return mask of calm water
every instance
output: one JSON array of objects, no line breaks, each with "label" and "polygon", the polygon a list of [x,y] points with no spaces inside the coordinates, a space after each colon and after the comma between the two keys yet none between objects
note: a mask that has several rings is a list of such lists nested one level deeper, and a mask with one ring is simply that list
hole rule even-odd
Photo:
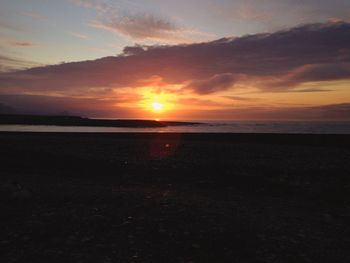
[{"label": "calm water", "polygon": [[10,131],[33,132],[106,132],[110,133],[127,132],[167,132],[202,133],[300,133],[323,134],[350,134],[350,122],[308,122],[274,121],[234,121],[230,122],[220,121],[208,121],[204,124],[189,126],[178,126],[158,128],[121,128],[99,127],[70,127],[58,126],[26,125],[0,125],[0,131]]}]

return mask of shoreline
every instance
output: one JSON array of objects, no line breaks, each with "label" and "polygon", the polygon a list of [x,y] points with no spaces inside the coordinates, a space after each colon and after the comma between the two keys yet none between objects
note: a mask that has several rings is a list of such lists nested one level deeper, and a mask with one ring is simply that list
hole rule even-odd
[{"label": "shoreline", "polygon": [[114,127],[137,128],[150,128],[174,126],[181,126],[198,125],[202,123],[194,122],[166,121],[147,120],[137,119],[95,119],[77,116],[73,116],[37,115],[32,115],[0,114],[0,125],[41,125],[64,126],[87,127]]}]

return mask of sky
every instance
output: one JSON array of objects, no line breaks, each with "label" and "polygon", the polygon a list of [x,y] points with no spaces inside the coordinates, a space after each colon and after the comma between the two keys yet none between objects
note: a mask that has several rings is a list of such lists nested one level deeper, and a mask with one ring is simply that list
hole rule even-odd
[{"label": "sky", "polygon": [[350,120],[350,1],[344,0],[182,0],[174,1],[162,0],[0,0],[0,113],[51,114],[66,114],[102,118],[126,118],[192,120],[219,119],[238,120],[266,120],[270,119],[287,120]]}]

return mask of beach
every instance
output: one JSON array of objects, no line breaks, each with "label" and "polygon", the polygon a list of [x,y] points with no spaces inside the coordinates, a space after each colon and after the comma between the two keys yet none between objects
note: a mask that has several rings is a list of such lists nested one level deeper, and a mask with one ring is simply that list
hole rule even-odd
[{"label": "beach", "polygon": [[350,220],[350,135],[270,134],[124,133],[31,133],[1,132],[0,137],[0,195],[1,199],[0,258],[3,262],[222,262],[350,262]]}]

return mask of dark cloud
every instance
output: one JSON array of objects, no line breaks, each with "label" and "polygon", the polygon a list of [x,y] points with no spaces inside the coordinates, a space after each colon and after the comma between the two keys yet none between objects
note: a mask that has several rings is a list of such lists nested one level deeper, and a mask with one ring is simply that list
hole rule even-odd
[{"label": "dark cloud", "polygon": [[[117,106],[115,105],[121,101],[117,99],[112,99],[108,100],[104,99],[82,98],[59,97],[55,96],[22,95],[0,95],[0,110],[5,109],[9,113],[14,112],[24,114],[57,114],[65,111],[71,114],[76,115],[95,117],[113,117],[117,116],[121,118],[137,117],[135,110]],[[10,107],[5,105],[12,105]]]},{"label": "dark cloud", "polygon": [[228,89],[232,88],[239,77],[234,75],[231,73],[225,73],[221,74],[217,74],[207,79],[199,80],[193,80],[188,83],[187,84],[184,88],[185,89],[190,89],[200,94],[206,94],[213,93],[217,91],[227,90]]},{"label": "dark cloud", "polygon": [[[329,64],[311,64],[302,66],[297,68],[281,78],[277,80],[271,82],[267,81],[266,86],[271,87],[278,87],[282,88],[289,87],[294,87],[300,83],[316,81],[329,81],[342,79],[346,79],[350,77],[350,63],[331,63]],[[299,93],[301,91],[295,90]]]},{"label": "dark cloud", "polygon": [[350,120],[350,103],[345,103],[341,104],[336,104],[319,106],[305,107],[300,107],[280,109],[271,110],[267,109],[263,112],[263,115],[267,116],[269,115],[274,118],[278,119],[291,119],[322,120]]},{"label": "dark cloud", "polygon": [[16,111],[13,107],[0,103],[0,114],[11,114],[16,113]]},{"label": "dark cloud", "polygon": [[337,119],[343,119],[350,120],[350,103],[345,103],[341,104],[327,105],[324,106],[312,107],[309,109],[311,114],[314,114],[315,117],[319,117],[319,119],[330,119],[328,120]]},{"label": "dark cloud", "polygon": [[204,99],[196,98],[190,97],[192,98],[180,98],[173,101],[173,103],[185,105],[206,106],[222,106],[221,104],[208,99]]},{"label": "dark cloud", "polygon": [[225,38],[210,42],[194,44],[169,46],[145,46],[127,47],[124,54],[114,57],[108,57],[96,60],[33,68],[28,70],[0,74],[0,88],[14,88],[26,90],[62,90],[78,88],[134,87],[140,85],[141,81],[158,75],[165,83],[174,84],[182,84],[201,94],[220,91],[226,89],[237,81],[248,79],[253,80],[256,87],[264,90],[273,91],[290,90],[303,83],[311,81],[341,80],[350,78],[349,66],[350,60],[350,23],[326,23],[308,25],[268,34],[259,34],[236,38]]},{"label": "dark cloud", "polygon": [[304,93],[320,92],[331,92],[335,90],[328,89],[312,88],[306,88],[308,89],[304,89],[292,90],[288,92]]},{"label": "dark cloud", "polygon": [[258,100],[258,98],[243,97],[239,96],[223,96],[221,97],[236,101],[247,101]]},{"label": "dark cloud", "polygon": [[327,81],[331,80],[344,79],[350,77],[350,63],[341,63],[337,64],[325,64],[307,65],[297,69],[294,73],[292,77],[292,81],[296,82],[317,81]]}]

